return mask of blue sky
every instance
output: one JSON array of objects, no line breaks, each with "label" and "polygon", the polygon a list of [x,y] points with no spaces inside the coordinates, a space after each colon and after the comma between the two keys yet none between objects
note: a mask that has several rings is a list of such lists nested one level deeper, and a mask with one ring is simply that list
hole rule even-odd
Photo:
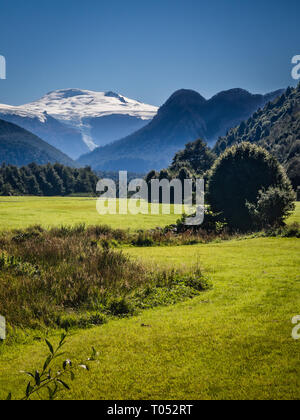
[{"label": "blue sky", "polygon": [[31,101],[52,90],[72,87],[102,91],[111,90],[148,103],[160,105],[177,89],[188,88],[198,90],[204,97],[209,97],[221,90],[237,87],[245,88],[253,92],[265,92],[296,84],[291,77],[291,57],[300,53],[299,28],[300,0],[151,0],[79,0],[2,0],[0,7],[0,54],[7,58],[7,80],[0,80],[0,103],[19,104]]}]

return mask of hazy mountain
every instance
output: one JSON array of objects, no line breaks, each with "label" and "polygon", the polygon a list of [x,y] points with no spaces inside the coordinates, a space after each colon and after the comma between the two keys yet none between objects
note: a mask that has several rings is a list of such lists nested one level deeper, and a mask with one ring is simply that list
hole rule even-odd
[{"label": "hazy mountain", "polygon": [[0,117],[5,120],[17,124],[42,138],[50,144],[59,149],[73,158],[77,158],[81,155],[88,152],[98,146],[102,146],[134,132],[147,124],[157,114],[157,107],[141,103],[112,92],[97,92],[75,89],[66,89],[51,92],[34,102],[19,106],[0,105]]},{"label": "hazy mountain", "polygon": [[70,166],[75,166],[75,162],[63,153],[26,130],[14,124],[1,120],[0,121],[0,164],[4,162],[8,164],[19,166],[26,165],[35,161],[37,164],[56,163],[56,162]]},{"label": "hazy mountain", "polygon": [[151,169],[160,169],[169,165],[174,154],[187,143],[201,137],[210,145],[214,144],[218,136],[226,134],[227,130],[251,115],[254,111],[263,106],[270,100],[279,95],[283,91],[278,91],[265,95],[254,95],[242,89],[235,89],[222,92],[207,100],[198,93],[191,90],[180,90],[174,93],[160,109],[155,117],[148,125],[129,136],[104,147],[98,148],[91,153],[83,156],[79,159],[79,164],[90,165],[95,169],[114,170],[126,169],[132,171],[146,172]]},{"label": "hazy mountain", "polygon": [[279,97],[274,101],[267,104],[263,109],[256,112],[246,121],[244,121],[238,126],[230,130],[228,134],[224,137],[220,138],[215,146],[214,151],[218,154],[222,153],[226,148],[234,144],[245,141],[255,143],[265,148],[277,158],[286,168],[295,188],[300,184],[300,83],[296,89],[289,88]]},{"label": "hazy mountain", "polygon": [[6,121],[17,125],[31,132],[46,141],[54,147],[60,150],[74,159],[90,150],[82,140],[82,134],[76,130],[61,123],[46,113],[36,115],[35,113],[21,112],[4,112],[0,105],[0,118]]}]

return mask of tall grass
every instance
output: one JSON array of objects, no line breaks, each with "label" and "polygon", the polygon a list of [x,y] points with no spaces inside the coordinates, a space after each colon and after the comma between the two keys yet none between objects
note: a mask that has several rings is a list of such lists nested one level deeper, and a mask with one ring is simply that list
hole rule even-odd
[{"label": "tall grass", "polygon": [[187,275],[173,271],[152,270],[131,259],[121,251],[111,248],[110,240],[127,241],[129,233],[104,227],[91,227],[86,229],[83,225],[72,227],[62,227],[47,231],[39,226],[0,235],[0,313],[5,316],[10,325],[31,328],[46,326],[54,326],[67,327],[76,325],[83,326],[105,322],[105,315],[118,315],[123,316],[133,313],[138,308],[148,307],[166,303],[173,303],[183,298],[191,297],[208,286],[200,271]]}]

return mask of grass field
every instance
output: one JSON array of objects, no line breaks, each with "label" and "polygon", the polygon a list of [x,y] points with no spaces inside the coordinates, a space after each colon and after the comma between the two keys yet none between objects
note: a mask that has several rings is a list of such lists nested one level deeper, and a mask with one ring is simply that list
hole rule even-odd
[{"label": "grass field", "polygon": [[40,224],[44,227],[84,223],[87,225],[93,225],[106,224],[114,228],[119,228],[136,230],[141,229],[149,229],[157,227],[162,227],[175,222],[181,216],[174,214],[172,206],[170,215],[130,215],[99,215],[96,210],[96,198],[38,197],[0,197],[0,230],[16,228],[23,228],[32,225]]},{"label": "grass field", "polygon": [[[69,338],[66,353],[71,359],[82,361],[92,345],[100,352],[99,363],[93,365],[90,374],[80,373],[70,393],[62,393],[61,398],[120,399],[300,399],[300,342],[292,339],[292,317],[300,314],[300,241],[294,238],[255,238],[189,246],[141,248],[133,247],[124,251],[136,259],[140,259],[150,265],[189,268],[196,263],[200,264],[213,282],[213,289],[191,300],[171,306],[144,311],[140,316],[110,322],[102,327],[74,332]],[[18,372],[36,367],[43,362],[47,351],[42,343],[5,347],[0,356],[0,399],[6,397],[8,391],[13,391],[15,396],[20,396],[26,379]],[[92,220],[94,209],[93,201],[82,204],[84,208],[72,213],[72,199],[68,199],[68,211],[59,217],[79,222]],[[12,206],[4,218],[1,212],[1,227],[14,227],[18,216]],[[61,223],[53,208],[64,201],[50,198],[52,211],[47,211],[47,224]],[[144,226],[141,220],[135,217],[126,226],[134,229]],[[29,225],[32,216],[36,221],[28,206],[24,220]],[[297,211],[290,221],[299,221],[300,209],[298,202]],[[38,213],[38,201],[47,203],[47,199],[38,199],[35,204],[35,212]],[[39,217],[42,223],[45,216],[42,210]],[[114,226],[121,227],[116,220],[111,220]],[[149,219],[149,226],[159,224]],[[50,332],[51,337],[55,342],[55,334]],[[166,216],[162,216],[161,223],[165,220]],[[151,326],[145,328],[142,324]]]},{"label": "grass field", "polygon": [[300,224],[300,202],[297,202],[296,205],[296,210],[294,214],[290,217],[288,221],[289,223],[293,223],[296,222]]},{"label": "grass field", "polygon": [[[106,224],[114,228],[119,228],[135,230],[142,229],[151,229],[157,227],[162,227],[174,223],[180,216],[175,214],[172,207],[173,214],[167,215],[130,215],[110,215],[100,216],[96,210],[96,198],[75,198],[53,197],[0,197],[0,230],[18,228],[24,228],[32,225],[39,224],[45,227],[64,225],[85,223],[87,225],[93,225]],[[300,222],[300,202],[298,202],[296,212],[288,222]]]},{"label": "grass field", "polygon": [[[67,351],[71,358],[82,359],[90,346],[95,346],[100,352],[100,362],[92,368],[91,375],[81,374],[71,393],[64,394],[63,398],[144,399],[182,399],[253,398],[257,399],[280,398],[300,398],[300,361],[299,342],[294,341],[291,336],[292,329],[291,318],[299,313],[300,303],[300,244],[298,239],[259,239],[247,240],[205,245],[127,250],[133,257],[145,259],[151,263],[176,266],[184,264],[189,265],[199,261],[213,279],[214,289],[195,299],[169,307],[146,311],[138,317],[111,322],[104,326],[76,333],[70,338]],[[14,347],[0,356],[0,398],[4,398],[7,390],[19,389],[25,381],[18,371],[29,369],[42,360],[45,350],[42,344]],[[142,328],[140,323],[150,324],[152,328]]]}]

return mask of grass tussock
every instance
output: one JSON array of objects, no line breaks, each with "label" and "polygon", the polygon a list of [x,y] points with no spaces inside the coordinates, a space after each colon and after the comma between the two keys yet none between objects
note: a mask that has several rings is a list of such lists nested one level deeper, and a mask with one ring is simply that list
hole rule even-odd
[{"label": "grass tussock", "polygon": [[116,246],[131,239],[128,232],[99,226],[86,228],[83,224],[73,227],[64,227],[45,230],[38,225],[24,230],[18,230],[0,234],[0,313],[5,316],[9,326],[27,328],[54,327],[64,328],[85,327],[104,324],[109,316],[126,316],[134,314],[140,309],[175,303],[186,298],[190,298],[211,287],[199,269],[192,273],[187,274],[177,271],[165,271],[144,266],[123,253],[122,250],[112,248],[111,244],[116,242]]}]

